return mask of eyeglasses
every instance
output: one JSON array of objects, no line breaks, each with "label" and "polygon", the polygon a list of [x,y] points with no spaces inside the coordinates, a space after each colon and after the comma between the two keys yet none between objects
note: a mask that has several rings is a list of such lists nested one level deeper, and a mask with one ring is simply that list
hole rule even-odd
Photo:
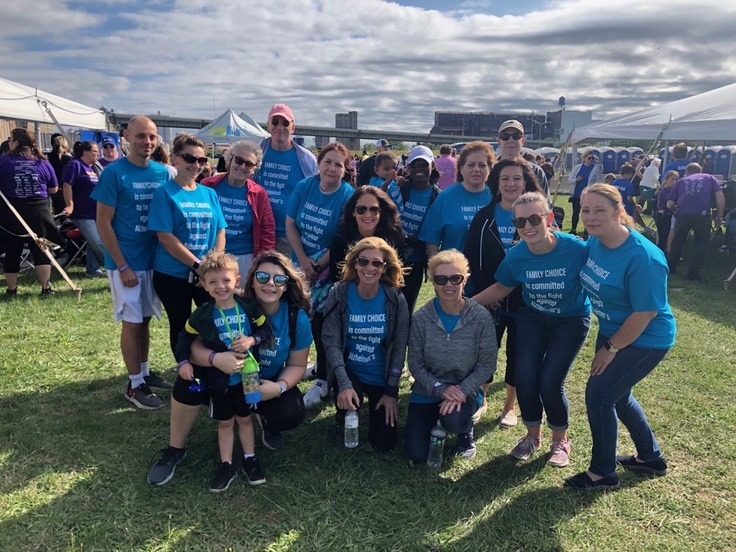
[{"label": "eyeglasses", "polygon": [[382,268],[386,265],[386,261],[375,260],[371,260],[364,257],[359,257],[356,262],[361,267],[366,267],[370,264],[376,268]]},{"label": "eyeglasses", "polygon": [[271,280],[273,280],[274,285],[278,287],[282,287],[286,285],[290,278],[287,275],[279,274],[272,275],[266,272],[261,271],[257,271],[255,274],[255,279],[259,284],[263,285],[267,284]]},{"label": "eyeglasses", "polygon": [[103,149],[115,149],[115,145],[111,144],[105,144],[104,146],[103,144]]},{"label": "eyeglasses", "polygon": [[499,139],[503,141],[506,141],[513,138],[513,139],[518,141],[519,140],[523,137],[523,133],[500,133],[499,135]]},{"label": "eyeglasses", "polygon": [[444,286],[449,282],[454,285],[459,285],[465,280],[465,276],[462,274],[455,274],[450,276],[442,275],[438,275],[434,276],[433,280],[436,285],[440,286]]},{"label": "eyeglasses", "polygon": [[239,156],[234,156],[233,158],[233,162],[237,165],[245,165],[246,168],[251,169],[255,167],[257,163],[252,162]]},{"label": "eyeglasses", "polygon": [[199,157],[192,155],[188,153],[180,153],[176,155],[179,155],[186,163],[190,164],[199,163],[200,165],[204,165],[208,163],[208,158],[203,156],[204,157]]},{"label": "eyeglasses", "polygon": [[280,125],[284,127],[289,127],[292,123],[285,119],[273,118],[271,120],[271,124],[274,126],[278,126]]},{"label": "eyeglasses", "polygon": [[368,210],[372,214],[377,215],[381,212],[380,206],[373,206],[357,205],[355,208],[355,212],[359,215],[364,215]]},{"label": "eyeglasses", "polygon": [[526,225],[527,220],[533,227],[539,225],[544,219],[544,215],[534,214],[528,217],[519,217],[513,218],[511,222],[515,227],[519,229],[523,229]]}]

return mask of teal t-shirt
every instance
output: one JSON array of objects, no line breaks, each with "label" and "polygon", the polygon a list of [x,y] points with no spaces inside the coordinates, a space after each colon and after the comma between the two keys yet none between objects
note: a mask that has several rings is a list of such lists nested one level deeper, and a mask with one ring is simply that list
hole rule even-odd
[{"label": "teal t-shirt", "polygon": [[[213,310],[213,322],[218,331],[218,336],[221,341],[226,344],[229,350],[231,350],[231,343],[241,335],[251,335],[251,329],[247,314],[236,302],[234,307],[229,309],[221,309],[216,306]],[[229,385],[235,385],[242,382],[242,374],[238,372],[230,375],[229,381]]]},{"label": "teal t-shirt", "polygon": [[[170,179],[169,173],[164,165],[149,160],[148,167],[138,167],[124,157],[107,166],[101,173],[97,184],[91,194],[93,200],[115,208],[112,225],[119,246],[130,268],[137,271],[152,270],[157,241],[156,236],[148,231],[150,205],[155,190]],[[105,249],[105,269],[112,270],[118,268],[109,253]]]},{"label": "teal t-shirt", "polygon": [[[154,192],[151,207],[150,219],[148,227],[151,232],[166,232],[174,234],[190,252],[201,259],[215,246],[217,232],[226,226],[215,190],[198,184],[193,190],[185,190],[173,180],[169,180]],[[177,278],[187,278],[190,272],[190,267],[173,257],[159,241],[155,249],[154,270]]]},{"label": "teal t-shirt", "polygon": [[298,351],[310,346],[313,342],[309,318],[304,310],[299,309],[296,320],[295,343],[290,342],[288,318],[288,303],[283,299],[279,304],[279,309],[273,316],[266,316],[274,337],[274,345],[264,342],[259,345],[259,356],[261,377],[274,382],[285,365],[291,351]]},{"label": "teal t-shirt", "polygon": [[468,192],[460,183],[456,183],[441,192],[434,201],[429,209],[422,225],[419,237],[424,242],[438,245],[442,251],[453,248],[463,251],[468,230],[473,218],[478,211],[489,203],[491,198],[490,191],[486,185],[478,192]]},{"label": "teal t-shirt", "polygon": [[355,282],[350,282],[347,291],[348,307],[347,348],[347,369],[357,376],[361,382],[371,385],[386,386],[385,371],[385,356],[383,352],[382,343],[386,338],[387,328],[385,297],[385,292],[381,286],[378,293],[372,299],[364,299],[360,297]]},{"label": "teal t-shirt", "polygon": [[276,237],[285,237],[285,222],[290,198],[297,184],[307,176],[303,173],[298,161],[296,145],[286,151],[278,151],[270,147],[266,152],[256,180],[268,192],[275,222]]},{"label": "teal t-shirt", "polygon": [[247,190],[245,186],[239,187],[230,186],[225,178],[215,189],[225,222],[227,223],[225,252],[235,255],[245,255],[254,253],[253,236],[253,214],[252,209],[247,199]]},{"label": "teal t-shirt", "polygon": [[[389,196],[394,202],[397,208],[401,212],[403,209],[403,200],[400,189],[396,183],[397,182],[392,180],[389,184],[386,191]],[[369,184],[371,186],[377,187],[381,187],[384,181],[378,177],[375,176],[370,179]]]},{"label": "teal t-shirt", "polygon": [[633,312],[656,311],[657,315],[649,323],[643,332],[631,345],[644,348],[668,349],[675,343],[676,323],[668,303],[667,292],[668,264],[662,251],[636,231],[632,230],[625,242],[616,248],[610,249],[604,246],[593,236],[587,241],[588,257],[580,273],[581,282],[589,296],[593,311],[598,318],[600,335],[610,338]]},{"label": "teal t-shirt", "polygon": [[556,232],[557,243],[552,251],[544,254],[536,254],[529,250],[527,243],[522,240],[509,250],[496,271],[495,280],[509,288],[522,284],[522,292],[524,303],[529,307],[547,316],[554,317],[577,317],[590,315],[590,303],[580,281],[580,271],[588,257],[585,242],[571,235]]},{"label": "teal t-shirt", "polygon": [[513,217],[513,211],[504,209],[498,202],[494,208],[494,218],[504,250],[508,252],[516,239],[517,231],[512,222]]}]

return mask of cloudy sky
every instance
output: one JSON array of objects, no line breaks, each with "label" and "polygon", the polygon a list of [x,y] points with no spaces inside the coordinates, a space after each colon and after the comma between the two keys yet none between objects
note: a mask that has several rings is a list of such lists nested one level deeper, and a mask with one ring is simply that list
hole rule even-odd
[{"label": "cloudy sky", "polygon": [[736,4],[733,0],[544,0],[532,1],[460,0],[456,1],[306,0],[35,0],[4,4],[0,21],[0,76],[46,90],[95,107],[104,106],[118,112],[210,117],[227,109],[244,111],[263,122],[272,103],[285,102],[293,108],[298,124],[332,126],[335,112],[358,110],[360,128],[429,131],[436,110],[548,112],[556,109],[558,96],[566,96],[568,109],[594,110],[594,117],[601,120],[736,82],[736,50],[733,46]]}]

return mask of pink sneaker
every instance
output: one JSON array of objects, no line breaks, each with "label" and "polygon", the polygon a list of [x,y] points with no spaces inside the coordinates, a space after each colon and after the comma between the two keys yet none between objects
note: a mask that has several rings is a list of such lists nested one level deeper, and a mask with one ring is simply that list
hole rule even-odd
[{"label": "pink sneaker", "polygon": [[558,467],[566,467],[569,463],[569,457],[571,446],[571,442],[569,438],[567,439],[554,439],[550,448],[548,463],[553,466]]}]

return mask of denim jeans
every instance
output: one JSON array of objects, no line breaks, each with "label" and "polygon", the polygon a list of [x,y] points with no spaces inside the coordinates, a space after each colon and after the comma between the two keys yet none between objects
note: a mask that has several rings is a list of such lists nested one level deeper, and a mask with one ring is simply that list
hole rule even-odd
[{"label": "denim jeans", "polygon": [[516,382],[517,396],[523,421],[526,427],[533,428],[541,426],[543,409],[546,413],[548,426],[555,431],[567,430],[569,419],[569,404],[564,388],[565,381],[571,367],[587,336],[590,326],[590,316],[572,317],[553,317],[542,314],[528,307],[520,307],[516,321],[518,334],[516,354]]},{"label": "denim jeans", "polygon": [[408,412],[405,434],[405,447],[409,459],[417,463],[426,462],[429,452],[429,444],[431,431],[439,419],[443,428],[449,433],[469,433],[473,428],[472,416],[478,408],[478,404],[475,394],[468,396],[466,402],[462,404],[460,412],[454,411],[444,416],[439,415],[440,402],[434,403],[420,403],[410,402]]},{"label": "denim jeans", "polygon": [[[629,346],[620,350],[602,374],[589,377],[586,389],[586,406],[593,444],[590,466],[590,471],[604,477],[614,476],[616,469],[616,453],[619,418],[628,430],[635,445],[638,457],[645,461],[653,461],[662,457],[661,451],[644,412],[632,393],[632,388],[652,371],[667,353],[669,349],[652,349]],[[606,343],[607,338],[598,334],[595,350],[600,349]]]},{"label": "denim jeans", "polygon": [[86,270],[87,274],[93,274],[100,270],[101,264],[104,264],[104,259],[103,244],[97,228],[96,221],[91,219],[77,219],[73,218],[72,222],[80,231],[87,243],[86,262]]}]

